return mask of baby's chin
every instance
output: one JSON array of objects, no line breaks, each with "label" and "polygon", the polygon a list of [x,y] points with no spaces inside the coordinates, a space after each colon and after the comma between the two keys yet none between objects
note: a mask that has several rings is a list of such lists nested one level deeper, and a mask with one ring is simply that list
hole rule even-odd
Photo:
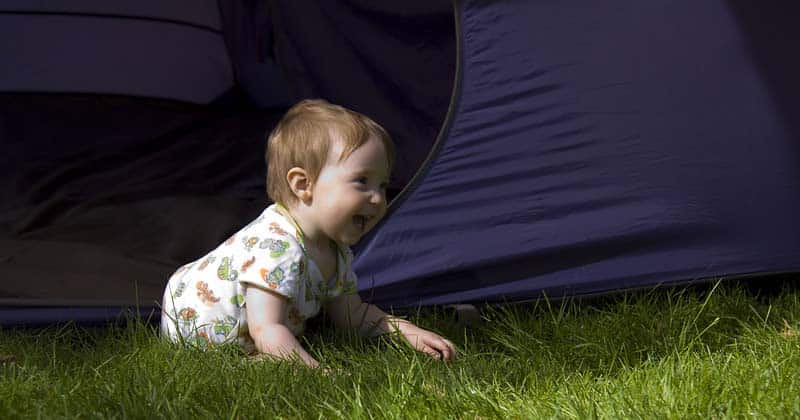
[{"label": "baby's chin", "polygon": [[360,242],[372,229],[368,227],[362,234],[355,236],[349,235],[341,237],[339,242],[344,245],[349,247],[354,246]]},{"label": "baby's chin", "polygon": [[339,242],[343,245],[350,247],[355,245],[359,243],[363,235],[356,238],[349,238],[351,237],[342,238]]}]

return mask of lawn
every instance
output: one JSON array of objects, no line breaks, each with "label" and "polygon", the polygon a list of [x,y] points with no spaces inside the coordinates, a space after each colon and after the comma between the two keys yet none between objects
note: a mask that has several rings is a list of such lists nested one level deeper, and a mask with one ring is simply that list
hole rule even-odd
[{"label": "lawn", "polygon": [[732,280],[698,288],[660,288],[587,300],[487,307],[480,325],[461,327],[451,313],[440,310],[415,313],[411,319],[450,338],[461,348],[462,356],[452,363],[437,362],[410,350],[396,336],[369,340],[319,326],[319,331],[304,339],[306,348],[333,372],[327,374],[286,363],[249,361],[232,348],[206,352],[181,349],[158,339],[152,324],[132,320],[125,325],[91,329],[69,325],[39,329],[0,329],[0,355],[15,357],[0,363],[0,418],[273,418],[545,418],[639,418],[800,417],[800,291],[790,287],[766,296],[754,294]]}]

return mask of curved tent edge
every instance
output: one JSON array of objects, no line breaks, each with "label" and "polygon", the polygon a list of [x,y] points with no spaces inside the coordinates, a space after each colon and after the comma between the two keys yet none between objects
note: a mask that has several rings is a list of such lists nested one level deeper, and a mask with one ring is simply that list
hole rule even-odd
[{"label": "curved tent edge", "polygon": [[438,154],[442,145],[449,134],[458,107],[460,103],[461,91],[461,85],[463,73],[463,49],[464,45],[462,33],[461,20],[461,8],[462,0],[453,0],[454,21],[454,25],[456,40],[456,66],[454,74],[452,91],[447,113],[437,136],[428,154],[420,167],[402,190],[397,194],[389,205],[384,220],[390,216],[395,209],[404,202],[419,184],[427,173],[431,166],[433,161]]},{"label": "curved tent edge", "polygon": [[410,180],[388,205],[386,213],[377,226],[353,249],[357,258],[365,250],[369,248],[383,225],[397,208],[407,199],[424,178],[438,154],[445,140],[448,136],[458,108],[460,104],[463,67],[463,51],[464,43],[462,34],[461,13],[462,0],[453,0],[454,29],[456,40],[456,51],[455,68],[453,80],[453,86],[447,113],[437,136],[428,154]]}]

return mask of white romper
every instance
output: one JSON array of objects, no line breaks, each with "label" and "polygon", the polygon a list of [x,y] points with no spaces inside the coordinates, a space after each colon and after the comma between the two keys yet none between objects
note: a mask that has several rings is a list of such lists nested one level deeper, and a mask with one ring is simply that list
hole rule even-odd
[{"label": "white romper", "polygon": [[351,266],[353,257],[349,247],[338,245],[337,273],[328,281],[323,281],[321,273],[305,251],[302,232],[283,206],[272,204],[254,220],[208,254],[197,260],[181,267],[170,277],[163,298],[161,324],[162,334],[173,341],[185,343],[204,349],[212,345],[237,342],[245,351],[254,352],[255,347],[248,331],[245,307],[245,296],[249,287],[258,287],[288,297],[284,323],[296,336],[302,334],[306,320],[318,314],[322,305],[330,298],[356,292],[356,278]]}]

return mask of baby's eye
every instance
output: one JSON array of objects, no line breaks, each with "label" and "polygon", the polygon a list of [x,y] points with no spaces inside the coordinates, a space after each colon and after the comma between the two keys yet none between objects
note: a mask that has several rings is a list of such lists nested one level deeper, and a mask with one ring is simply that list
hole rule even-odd
[{"label": "baby's eye", "polygon": [[360,177],[356,179],[356,182],[360,184],[366,184],[368,183],[368,179],[365,177]]}]

